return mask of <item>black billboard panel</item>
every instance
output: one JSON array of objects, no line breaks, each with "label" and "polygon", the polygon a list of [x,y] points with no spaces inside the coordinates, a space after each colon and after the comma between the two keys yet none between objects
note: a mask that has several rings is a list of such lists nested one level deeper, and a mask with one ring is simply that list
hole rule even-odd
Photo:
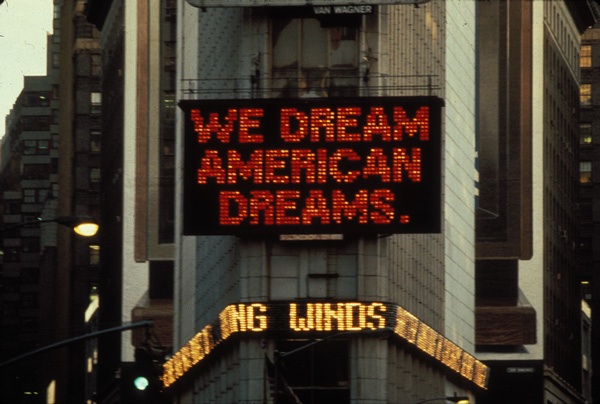
[{"label": "black billboard panel", "polygon": [[432,97],[371,97],[373,98],[204,100],[183,101],[179,104],[185,114],[184,137],[184,219],[183,234],[188,235],[234,235],[435,233],[440,231],[441,213],[441,99]]}]

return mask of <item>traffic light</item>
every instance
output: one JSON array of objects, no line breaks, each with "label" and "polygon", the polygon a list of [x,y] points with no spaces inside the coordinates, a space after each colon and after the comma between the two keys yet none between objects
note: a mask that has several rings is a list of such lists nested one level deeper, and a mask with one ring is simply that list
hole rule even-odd
[{"label": "traffic light", "polygon": [[123,362],[121,368],[121,404],[156,404],[171,403],[163,392],[160,377],[162,373],[162,365],[165,359],[166,351],[149,347],[135,349],[135,362]]}]

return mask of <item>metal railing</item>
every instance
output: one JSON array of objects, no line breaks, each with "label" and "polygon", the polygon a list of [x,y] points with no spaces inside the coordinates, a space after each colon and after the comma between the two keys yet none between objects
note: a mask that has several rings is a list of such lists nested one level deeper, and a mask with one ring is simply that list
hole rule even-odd
[{"label": "metal railing", "polygon": [[[441,96],[442,88],[439,75],[397,75],[375,74],[356,76],[350,76],[346,75],[336,76],[330,72],[328,76],[324,77],[319,84],[310,86],[303,84],[303,80],[297,76],[270,76],[250,75],[246,77],[213,78],[199,79],[181,79],[181,99],[191,100],[196,99],[219,99],[304,97],[310,92],[312,97],[383,96]],[[285,83],[279,86],[275,83]]]}]

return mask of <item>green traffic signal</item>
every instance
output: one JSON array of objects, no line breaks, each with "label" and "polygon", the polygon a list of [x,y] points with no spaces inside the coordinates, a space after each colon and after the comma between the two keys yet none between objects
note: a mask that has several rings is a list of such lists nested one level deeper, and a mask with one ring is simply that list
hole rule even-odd
[{"label": "green traffic signal", "polygon": [[134,379],[133,383],[136,389],[139,390],[144,391],[149,385],[149,381],[147,377],[143,376],[139,376]]}]

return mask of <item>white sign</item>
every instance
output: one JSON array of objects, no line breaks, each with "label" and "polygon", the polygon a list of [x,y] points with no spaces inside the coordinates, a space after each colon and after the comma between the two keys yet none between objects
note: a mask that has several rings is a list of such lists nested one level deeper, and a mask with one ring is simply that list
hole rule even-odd
[{"label": "white sign", "polygon": [[432,0],[343,0],[185,0],[191,5],[197,7],[271,7],[275,6],[279,7],[288,6],[345,6],[357,8],[361,5],[379,5],[402,4],[423,4]]}]

